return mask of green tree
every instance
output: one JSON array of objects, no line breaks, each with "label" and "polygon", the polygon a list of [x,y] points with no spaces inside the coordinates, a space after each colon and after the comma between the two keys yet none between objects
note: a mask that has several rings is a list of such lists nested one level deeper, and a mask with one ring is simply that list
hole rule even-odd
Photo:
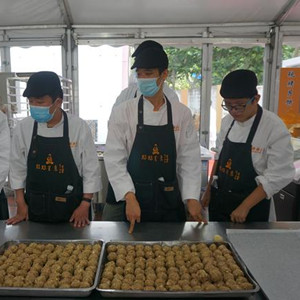
[{"label": "green tree", "polygon": [[[256,46],[251,48],[246,48],[236,47],[226,48],[214,47],[213,52],[212,83],[214,85],[221,84],[222,80],[227,73],[236,69],[249,69],[253,71],[257,74],[259,84],[263,85],[264,53],[264,48],[262,47]],[[167,47],[165,49],[169,58],[169,71],[168,84],[174,89],[189,89],[201,87],[201,80],[197,77],[201,76],[202,54],[202,50],[196,47],[184,48]],[[283,46],[283,59],[291,58],[300,55],[299,49],[288,46]]]}]

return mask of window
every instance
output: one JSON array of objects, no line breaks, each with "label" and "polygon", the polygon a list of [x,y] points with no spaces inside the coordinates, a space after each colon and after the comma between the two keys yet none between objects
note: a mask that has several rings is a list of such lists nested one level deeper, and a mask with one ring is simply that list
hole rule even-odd
[{"label": "window", "polygon": [[96,47],[81,45],[78,50],[79,54],[79,113],[80,117],[87,121],[92,127],[95,142],[101,144],[105,144],[107,135],[107,126],[112,107],[117,97],[123,89],[128,86],[129,68],[128,60],[129,58],[129,46],[117,47],[112,47],[107,45]]},{"label": "window", "polygon": [[19,47],[13,47],[10,49],[11,57],[11,72],[22,72],[29,73],[27,72],[47,71],[51,71],[55,72],[59,75],[62,75],[62,67],[61,46],[36,46],[27,48]]},{"label": "window", "polygon": [[229,112],[225,112],[221,107],[222,98],[219,93],[222,80],[228,73],[237,69],[249,69],[255,72],[258,78],[258,92],[261,96],[260,105],[262,105],[263,101],[262,97],[263,93],[263,79],[264,57],[264,48],[257,46],[250,48],[233,47],[229,48],[221,48],[216,46],[213,50],[213,57],[212,80],[211,100],[210,119],[210,139],[209,148],[215,147],[217,133],[220,131],[221,119]]}]

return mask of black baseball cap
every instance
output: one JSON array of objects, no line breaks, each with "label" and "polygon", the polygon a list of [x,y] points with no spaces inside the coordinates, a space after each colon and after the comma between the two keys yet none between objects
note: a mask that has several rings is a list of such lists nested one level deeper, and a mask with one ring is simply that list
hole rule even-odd
[{"label": "black baseball cap", "polygon": [[152,40],[146,40],[139,45],[134,52],[133,51],[132,57],[136,57],[137,56],[144,50],[148,48],[157,48],[163,50],[163,46],[157,42]]},{"label": "black baseball cap", "polygon": [[168,59],[167,55],[164,50],[156,48],[148,48],[144,50],[135,58],[135,61],[131,68],[132,69],[136,68],[153,69],[155,68],[166,69],[168,68]]},{"label": "black baseball cap", "polygon": [[257,87],[258,82],[256,74],[250,70],[241,69],[233,71],[226,75],[222,82],[220,91],[220,95],[224,98],[230,99],[230,98],[234,99],[245,98],[250,98],[258,94]]},{"label": "black baseball cap", "polygon": [[41,97],[47,95],[51,95],[56,94],[62,97],[63,93],[61,86],[60,80],[57,74],[53,72],[47,71],[43,71],[35,73],[28,79],[27,86],[23,93],[23,96],[28,98],[31,97]]}]

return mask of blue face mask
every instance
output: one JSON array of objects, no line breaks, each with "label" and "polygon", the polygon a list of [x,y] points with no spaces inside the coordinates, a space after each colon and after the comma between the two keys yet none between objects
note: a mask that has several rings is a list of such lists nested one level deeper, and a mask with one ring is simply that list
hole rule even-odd
[{"label": "blue face mask", "polygon": [[49,111],[49,110],[52,105],[44,107],[45,106],[34,106],[30,105],[30,109],[31,117],[36,121],[40,123],[45,123],[50,121],[53,117],[56,110],[51,114]]},{"label": "blue face mask", "polygon": [[160,86],[157,85],[157,79],[159,78],[137,78],[137,84],[140,91],[142,95],[151,97],[155,95],[159,90]]}]

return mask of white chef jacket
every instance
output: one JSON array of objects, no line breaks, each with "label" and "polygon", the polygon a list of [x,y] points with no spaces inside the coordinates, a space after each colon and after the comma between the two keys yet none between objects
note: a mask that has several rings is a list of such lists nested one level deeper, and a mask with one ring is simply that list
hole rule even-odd
[{"label": "white chef jacket", "polygon": [[1,111],[0,112],[0,163],[0,191],[1,191],[5,183],[8,174],[9,168],[10,145],[10,132],[9,130],[7,118],[5,114]]},{"label": "white chef jacket", "polygon": [[[113,107],[115,107],[120,104],[127,100],[137,97],[139,98],[141,95],[136,82],[131,82],[128,87],[122,91],[116,100]],[[170,102],[175,101],[179,101],[179,99],[175,91],[170,88],[169,87],[166,83],[164,83],[163,90],[163,92],[166,96]]]},{"label": "white chef jacket", "polygon": [[[100,169],[95,146],[92,137],[90,128],[85,121],[74,115],[67,114],[68,118],[70,144],[72,153],[79,173],[83,180],[83,193],[93,193],[98,192],[101,188]],[[27,158],[31,143],[34,121],[31,117],[27,117],[17,124],[14,130],[12,140],[10,171],[10,181],[12,189],[18,189],[25,188],[26,184],[27,168]],[[44,137],[63,137],[63,116],[61,121],[52,128],[48,128],[46,123],[38,123],[38,129],[37,134]]]},{"label": "white chef jacket", "polygon": [[[117,201],[123,200],[125,194],[129,191],[135,192],[134,185],[130,176],[127,170],[127,163],[132,148],[136,133],[136,128],[138,121],[138,104],[139,98],[134,98],[119,105],[113,109],[108,124],[108,133],[104,157],[105,167]],[[189,199],[199,199],[201,187],[201,162],[200,147],[190,109],[178,101],[174,102],[170,101],[172,109],[173,123],[176,143],[177,159],[177,177],[183,201]],[[158,126],[167,124],[167,107],[165,102],[158,111],[153,111],[153,106],[148,100],[144,98],[144,124]]]},{"label": "white chef jacket", "polygon": [[[291,137],[285,125],[277,115],[267,110],[263,109],[263,113],[256,132],[252,142],[252,158],[254,169],[258,175],[255,179],[258,184],[262,184],[264,190],[269,198],[291,182],[294,178],[295,170],[293,163],[293,150],[291,142]],[[235,142],[245,143],[249,134],[252,125],[255,117],[254,115],[252,118],[244,122],[235,121],[233,126],[228,136],[230,141]],[[234,118],[229,114],[222,119],[221,130],[218,136],[215,150],[217,153],[214,159],[217,159],[221,151],[225,137]]]}]

